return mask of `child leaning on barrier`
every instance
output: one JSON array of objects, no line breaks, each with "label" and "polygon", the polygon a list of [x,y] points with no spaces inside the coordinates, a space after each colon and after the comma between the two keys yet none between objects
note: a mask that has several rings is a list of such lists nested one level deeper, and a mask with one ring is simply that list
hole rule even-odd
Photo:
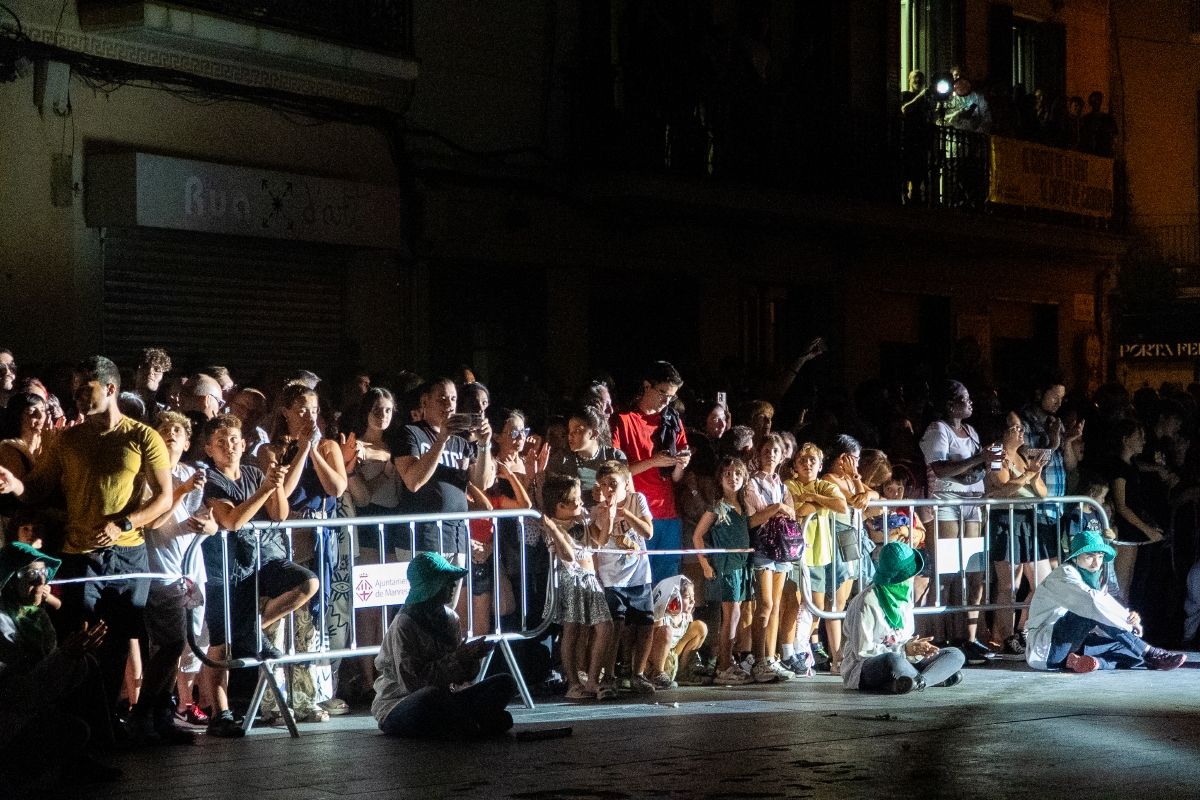
[{"label": "child leaning on barrier", "polygon": [[655,625],[650,654],[649,667],[656,687],[671,688],[677,685],[698,686],[713,684],[713,671],[698,659],[698,650],[707,637],[708,629],[704,622],[694,619],[695,595],[693,582],[683,574],[665,579],[656,584],[653,591]]},{"label": "child leaning on barrier", "polygon": [[[716,684],[742,685],[752,682],[750,674],[733,660],[733,646],[741,614],[749,612],[752,582],[748,553],[743,553],[697,554],[702,571],[712,592],[710,599],[720,599],[722,611],[721,627],[716,644],[717,660]],[[693,547],[698,550],[711,549],[746,550],[750,548],[749,520],[745,502],[745,494],[748,472],[745,463],[739,458],[725,456],[718,461],[717,476],[722,496],[713,508],[702,515],[693,534]]]},{"label": "child leaning on barrier", "polygon": [[[1116,540],[1116,531],[1111,527],[1104,527],[1104,519],[1095,507],[1081,504],[1068,507],[1067,524],[1063,532],[1063,541],[1060,546],[1063,554],[1070,552],[1071,537],[1076,533],[1086,530],[1101,534],[1106,542],[1113,546]],[[1104,477],[1094,473],[1084,473],[1079,478],[1078,491],[1096,501],[1103,508],[1108,520],[1112,518],[1112,507],[1106,502],[1110,484]],[[1123,586],[1119,585],[1114,561],[1106,561],[1103,568],[1105,575],[1105,584],[1109,594],[1123,604],[1128,604],[1128,597]]]},{"label": "child leaning on barrier", "polygon": [[1071,550],[1062,563],[1039,586],[1031,604],[1026,659],[1031,668],[1043,670],[1065,670],[1082,673],[1103,669],[1138,669],[1173,670],[1186,662],[1186,655],[1151,646],[1140,638],[1142,632],[1140,616],[1111,597],[1103,583],[1103,566],[1117,555],[1099,532],[1083,530],[1072,535]]},{"label": "child leaning on barrier", "polygon": [[597,469],[589,534],[597,549],[627,551],[620,553],[597,553],[595,557],[597,571],[613,621],[613,635],[606,664],[607,677],[601,687],[599,699],[611,698],[610,678],[616,675],[616,664],[620,650],[629,680],[628,689],[641,694],[651,694],[657,688],[670,688],[654,685],[647,676],[647,667],[654,624],[650,559],[645,553],[646,543],[653,535],[652,517],[645,495],[632,490],[632,478],[627,464],[614,460],[605,462]]},{"label": "child leaning on barrier", "polygon": [[602,688],[599,683],[600,673],[608,654],[612,632],[612,621],[603,590],[598,580],[593,559],[593,546],[589,539],[588,523],[584,512],[578,479],[555,475],[546,477],[542,492],[544,525],[550,548],[556,559],[557,601],[552,620],[562,625],[561,656],[568,687],[566,698],[575,700],[597,698]]}]

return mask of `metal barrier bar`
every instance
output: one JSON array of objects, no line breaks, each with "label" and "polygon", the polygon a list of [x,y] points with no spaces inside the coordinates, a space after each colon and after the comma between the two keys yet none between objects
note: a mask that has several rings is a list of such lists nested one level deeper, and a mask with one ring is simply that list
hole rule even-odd
[{"label": "metal barrier bar", "polygon": [[[491,629],[484,632],[484,637],[497,643],[484,662],[485,671],[497,649],[504,656],[525,705],[535,707],[511,645],[511,640],[541,637],[549,627],[552,615],[547,614],[536,629],[528,629],[528,576],[524,542],[525,520],[541,518],[541,514],[529,509],[436,514],[402,515],[289,520],[285,523],[252,522],[236,534],[254,533],[254,574],[242,580],[253,579],[255,606],[254,612],[256,653],[250,657],[233,658],[232,592],[229,550],[231,532],[222,531],[222,602],[230,657],[220,660],[211,658],[197,646],[191,625],[187,632],[188,644],[202,662],[215,669],[258,668],[259,680],[246,715],[245,730],[250,730],[266,691],[271,691],[293,737],[299,736],[292,715],[273,673],[274,667],[317,661],[328,661],[348,657],[377,655],[381,646],[358,644],[352,586],[350,646],[331,649],[328,634],[328,593],[325,584],[326,553],[321,540],[340,528],[351,528],[349,567],[352,573],[358,567],[355,544],[359,526],[376,526],[381,564],[387,564],[385,525],[409,525],[411,554],[417,553],[417,524],[437,524],[439,546],[445,548],[444,523],[488,519],[493,523],[493,616]],[[318,626],[315,650],[296,652],[295,611],[282,621],[288,628],[287,652],[280,658],[261,658],[264,651],[259,576],[262,566],[263,535],[283,532],[287,558],[293,559],[295,530],[327,529],[325,533],[314,530],[315,559],[321,583],[317,597],[317,611],[314,627]],[[518,519],[520,535],[520,574],[522,611],[519,631],[504,631],[500,610],[501,596],[502,554],[500,520]],[[468,529],[465,584],[468,633],[474,635],[473,593],[473,572]],[[552,608],[557,594],[553,568],[547,586],[548,601]],[[190,563],[203,537],[195,537],[185,554],[183,563]],[[386,604],[380,607],[381,636],[386,635],[388,607],[400,604]]]},{"label": "metal barrier bar", "polygon": [[[990,531],[987,523],[990,509],[1006,509],[1010,516],[1009,535],[1010,561],[1014,574],[1016,570],[1016,552],[1015,519],[1017,511],[1030,511],[1034,527],[1030,534],[1033,547],[1038,547],[1037,510],[1042,507],[1077,504],[1081,512],[1088,506],[1097,513],[1104,528],[1110,527],[1110,521],[1102,506],[1092,498],[1083,496],[1064,496],[1049,498],[985,498],[877,500],[868,507],[882,509],[885,544],[887,539],[887,515],[891,508],[908,508],[910,516],[910,545],[914,534],[912,522],[917,508],[931,508],[934,537],[931,542],[927,530],[926,551],[932,549],[935,573],[932,579],[934,596],[932,605],[915,606],[913,613],[919,615],[1003,610],[1020,611],[1030,604],[1014,602],[1004,603],[993,602],[989,592],[982,603],[942,604],[941,579],[946,573],[937,568],[937,542],[941,540],[938,510],[946,507],[958,509],[959,525],[957,536],[958,563],[955,572],[965,598],[969,597],[967,574],[970,570],[964,539],[980,538],[965,536],[967,509],[978,506],[981,512],[982,548],[980,555],[983,560],[982,571],[986,587],[990,582]],[[825,620],[844,620],[845,611],[827,611],[816,607],[806,572],[802,570],[802,595],[804,602],[815,617]],[[1056,547],[1060,561],[1062,556],[1062,515],[1060,511],[1056,526]],[[799,524],[806,531],[820,511],[805,516]],[[835,576],[841,552],[834,541],[833,553]],[[836,592],[827,588],[826,601]],[[866,571],[859,569],[860,581]],[[1036,569],[1034,578],[1041,582]]]}]

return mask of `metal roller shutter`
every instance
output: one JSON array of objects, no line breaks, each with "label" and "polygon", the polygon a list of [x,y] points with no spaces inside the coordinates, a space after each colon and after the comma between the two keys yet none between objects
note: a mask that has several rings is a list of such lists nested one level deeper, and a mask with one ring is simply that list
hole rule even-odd
[{"label": "metal roller shutter", "polygon": [[143,346],[162,346],[180,366],[221,363],[238,372],[266,372],[303,367],[319,371],[333,364],[341,346],[345,265],[357,251],[311,244],[238,238],[188,232],[108,228],[103,242],[104,279],[103,351],[119,363],[132,364]]}]

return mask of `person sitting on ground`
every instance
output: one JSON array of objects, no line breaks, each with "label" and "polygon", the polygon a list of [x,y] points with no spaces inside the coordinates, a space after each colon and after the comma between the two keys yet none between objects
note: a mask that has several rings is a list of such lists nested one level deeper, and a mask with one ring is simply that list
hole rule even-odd
[{"label": "person sitting on ground", "polygon": [[683,574],[662,580],[654,587],[653,595],[655,622],[649,660],[649,670],[656,688],[674,688],[679,685],[690,686],[708,685],[713,683],[714,671],[702,662],[698,652],[707,637],[708,629],[704,622],[694,619],[695,591],[692,581]]},{"label": "person sitting on ground", "polygon": [[374,664],[378,673],[371,710],[384,734],[408,738],[473,738],[500,734],[512,728],[513,720],[505,708],[517,688],[509,674],[498,674],[471,684],[493,643],[483,638],[462,642],[457,615],[448,606],[456,593],[456,586],[468,570],[450,564],[440,553],[417,552],[407,569],[410,590],[403,608],[389,626]]},{"label": "person sitting on ground", "polygon": [[1102,581],[1103,566],[1117,555],[1100,533],[1085,529],[1073,534],[1069,556],[1039,586],[1031,604],[1026,659],[1031,668],[1042,670],[1067,670],[1081,674],[1098,670],[1146,668],[1171,671],[1186,662],[1186,655],[1154,647],[1140,638],[1142,631],[1140,616],[1122,605],[1109,595]]},{"label": "person sitting on ground", "polygon": [[52,774],[72,783],[119,779],[121,770],[96,762],[87,751],[89,744],[112,746],[112,734],[98,665],[93,655],[108,631],[103,621],[70,635],[59,645],[51,619],[43,606],[50,593],[49,580],[55,576],[61,562],[22,542],[13,542],[0,549],[0,775],[7,775],[17,783],[0,782],[0,795],[23,796],[22,790]]},{"label": "person sitting on ground", "polygon": [[912,579],[923,571],[924,557],[905,542],[887,543],[880,552],[873,583],[852,599],[846,611],[841,673],[845,688],[905,694],[915,689],[920,692],[928,686],[953,686],[961,681],[965,655],[956,648],[938,648],[927,638],[916,637],[913,613]]}]

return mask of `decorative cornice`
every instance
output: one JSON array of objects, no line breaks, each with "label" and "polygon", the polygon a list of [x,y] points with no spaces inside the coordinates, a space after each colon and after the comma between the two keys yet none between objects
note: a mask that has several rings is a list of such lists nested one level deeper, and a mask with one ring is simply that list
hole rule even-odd
[{"label": "decorative cornice", "polygon": [[[283,69],[269,68],[252,62],[196,53],[98,33],[56,29],[51,27],[26,24],[24,29],[29,38],[37,42],[96,57],[132,64],[170,69],[220,81],[252,87],[288,92],[297,95],[318,97],[365,106],[382,107],[397,110],[403,107],[407,92],[403,90],[409,82],[396,80],[395,84],[402,91],[388,92],[340,80],[328,80]],[[342,71],[348,77],[354,73]],[[332,71],[337,68],[325,66]]]}]

